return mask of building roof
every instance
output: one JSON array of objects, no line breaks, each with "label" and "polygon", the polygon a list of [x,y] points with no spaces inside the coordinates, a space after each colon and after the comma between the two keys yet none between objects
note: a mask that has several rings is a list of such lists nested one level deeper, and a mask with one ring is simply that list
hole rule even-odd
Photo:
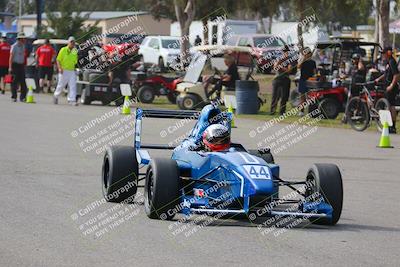
[{"label": "building roof", "polygon": [[[87,11],[83,11],[79,14],[82,16],[88,15],[89,13],[89,20],[104,20],[122,17],[133,16],[149,14],[149,12],[145,11],[97,11],[91,12]],[[24,14],[26,15],[22,15],[20,19],[35,20],[37,15],[35,14]],[[46,20],[48,18],[47,17],[46,13],[42,13],[42,19]],[[52,12],[58,16],[62,13],[59,12]],[[77,15],[77,12],[73,12],[72,15],[75,16]]]}]

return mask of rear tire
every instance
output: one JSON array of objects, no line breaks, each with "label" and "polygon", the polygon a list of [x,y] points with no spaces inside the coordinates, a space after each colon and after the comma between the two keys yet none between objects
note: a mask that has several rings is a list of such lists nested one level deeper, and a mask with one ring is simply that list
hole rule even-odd
[{"label": "rear tire", "polygon": [[325,164],[321,163],[319,164],[315,164],[309,169],[306,180],[314,186],[308,188],[306,192],[306,196],[310,196],[313,194],[318,193],[319,198],[322,197],[324,201],[332,206],[333,210],[332,215],[332,219],[322,218],[314,219],[310,219],[312,223],[316,224],[325,225],[335,225],[340,218],[342,209],[343,201],[343,192],[342,177],[339,169],[336,165],[332,164]]},{"label": "rear tire", "polygon": [[154,90],[151,86],[143,85],[145,86],[140,87],[137,94],[138,100],[142,103],[151,103],[153,102],[155,97]]},{"label": "rear tire", "polygon": [[154,158],[151,162],[146,175],[144,193],[144,204],[146,213],[149,218],[154,219],[171,220],[177,212],[177,208],[180,202],[180,194],[181,184],[178,167],[175,161],[171,159]]},{"label": "rear tire", "polygon": [[197,96],[193,94],[186,94],[185,96],[181,97],[178,96],[177,101],[178,107],[182,110],[193,110],[197,108],[199,103]]},{"label": "rear tire", "polygon": [[330,98],[325,98],[319,103],[318,107],[324,116],[325,119],[336,119],[337,115],[338,116],[340,108],[340,104],[339,103],[336,99]]},{"label": "rear tire", "polygon": [[347,121],[355,131],[363,131],[368,127],[370,120],[370,115],[368,107],[366,102],[364,101],[359,97],[355,97],[351,98],[346,108],[346,117]]},{"label": "rear tire", "polygon": [[136,158],[136,152],[133,146],[112,146],[107,149],[104,157],[102,171],[102,188],[104,198],[109,202],[120,202],[125,200],[128,202],[132,202],[137,191],[138,175],[138,164]]}]

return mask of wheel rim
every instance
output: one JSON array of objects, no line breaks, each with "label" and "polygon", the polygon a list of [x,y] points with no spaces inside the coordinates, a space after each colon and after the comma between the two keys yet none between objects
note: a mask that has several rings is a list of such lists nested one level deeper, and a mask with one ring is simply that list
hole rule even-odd
[{"label": "wheel rim", "polygon": [[152,205],[152,199],[154,187],[153,177],[153,173],[151,169],[148,172],[148,174],[147,185],[146,185],[148,190],[146,195],[147,201],[148,206],[151,207]]},{"label": "wheel rim", "polygon": [[[312,195],[315,191],[315,179],[312,173],[311,173],[307,176],[306,180],[307,184],[306,185],[305,196],[307,197]],[[307,186],[310,185],[312,186]]]},{"label": "wheel rim", "polygon": [[189,98],[185,98],[183,101],[183,104],[185,108],[192,108],[194,106],[194,102],[193,100]]},{"label": "wheel rim", "polygon": [[142,95],[142,97],[145,101],[149,101],[151,100],[153,95],[151,91],[149,90],[145,90]]}]

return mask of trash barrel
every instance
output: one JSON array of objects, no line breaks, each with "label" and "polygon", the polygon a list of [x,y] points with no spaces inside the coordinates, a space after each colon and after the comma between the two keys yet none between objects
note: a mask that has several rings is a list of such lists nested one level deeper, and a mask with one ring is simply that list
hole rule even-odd
[{"label": "trash barrel", "polygon": [[237,103],[236,114],[257,114],[259,110],[260,106],[259,98],[258,97],[259,85],[258,81],[250,80],[236,80],[236,101]]}]

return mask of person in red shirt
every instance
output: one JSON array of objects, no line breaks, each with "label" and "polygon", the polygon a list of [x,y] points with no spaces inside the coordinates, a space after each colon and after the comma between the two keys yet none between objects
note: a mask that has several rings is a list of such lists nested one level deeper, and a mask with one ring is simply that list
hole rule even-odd
[{"label": "person in red shirt", "polygon": [[[50,91],[52,78],[53,74],[53,68],[54,60],[56,53],[54,49],[50,44],[49,39],[45,39],[45,44],[39,47],[36,51],[36,57],[39,75],[39,91],[43,91],[44,84],[48,82],[48,91]],[[47,82],[45,79],[47,75]]]},{"label": "person in red shirt", "polygon": [[1,82],[0,89],[2,92],[3,95],[5,92],[5,88],[4,77],[7,73],[8,75],[9,63],[10,52],[11,46],[7,43],[5,38],[1,37],[0,40],[0,79],[2,80]]}]

